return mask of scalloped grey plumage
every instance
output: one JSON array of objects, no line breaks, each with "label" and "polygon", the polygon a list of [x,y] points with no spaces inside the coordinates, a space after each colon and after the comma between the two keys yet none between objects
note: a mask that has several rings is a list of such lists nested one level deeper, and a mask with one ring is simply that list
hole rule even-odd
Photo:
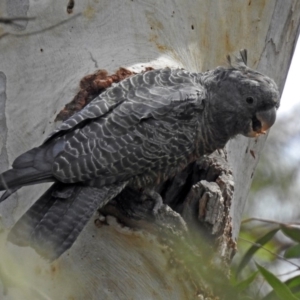
[{"label": "scalloped grey plumage", "polygon": [[[148,188],[176,174],[189,164],[202,156],[224,146],[228,140],[238,134],[261,133],[266,123],[266,128],[271,126],[275,121],[274,112],[279,103],[277,87],[273,80],[247,67],[234,67],[227,68],[219,67],[214,70],[203,73],[193,73],[183,70],[159,69],[132,76],[109,88],[97,97],[82,110],[70,118],[54,131],[42,145],[19,156],[14,162],[11,169],[1,174],[0,190],[6,190],[2,201],[22,186],[48,181],[55,181],[54,185],[39,199],[17,223],[10,233],[9,240],[21,246],[30,246],[43,256],[50,260],[56,259],[71,246],[95,210],[104,205],[119,193],[126,186],[137,188]],[[245,51],[241,57],[245,66],[247,56]]]}]

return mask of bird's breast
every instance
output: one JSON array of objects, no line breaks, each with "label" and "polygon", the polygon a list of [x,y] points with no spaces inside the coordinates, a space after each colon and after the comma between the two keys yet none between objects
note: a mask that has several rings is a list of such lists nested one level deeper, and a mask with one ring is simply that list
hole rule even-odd
[{"label": "bird's breast", "polygon": [[174,163],[168,165],[166,168],[162,169],[152,170],[148,170],[141,174],[135,176],[131,178],[129,182],[129,186],[135,189],[145,188],[158,185],[173,177],[179,173],[191,163],[195,161],[199,158],[194,152],[187,156],[176,160]]}]

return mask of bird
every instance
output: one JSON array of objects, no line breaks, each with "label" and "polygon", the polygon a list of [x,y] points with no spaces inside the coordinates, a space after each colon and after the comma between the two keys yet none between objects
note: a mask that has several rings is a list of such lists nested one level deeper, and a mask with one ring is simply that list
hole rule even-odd
[{"label": "bird", "polygon": [[254,70],[247,66],[247,50],[240,50],[240,57],[236,57],[234,61],[228,56],[228,66],[220,66],[202,73],[170,68],[155,69],[134,75],[119,82],[108,88],[81,110],[62,123],[41,145],[22,154],[13,161],[12,168],[0,174],[0,191],[5,191],[0,200],[2,202],[23,186],[49,182],[53,182],[52,186],[43,194],[15,224],[8,235],[8,240],[19,246],[30,246],[40,255],[51,262],[57,259],[72,246],[83,229],[96,210],[104,206],[126,187],[141,190],[155,199],[161,199],[153,190],[154,186],[174,176],[191,163],[202,157],[224,147],[229,140],[240,134],[249,137],[257,137],[266,133],[274,123],[280,100],[278,88],[274,80]]}]

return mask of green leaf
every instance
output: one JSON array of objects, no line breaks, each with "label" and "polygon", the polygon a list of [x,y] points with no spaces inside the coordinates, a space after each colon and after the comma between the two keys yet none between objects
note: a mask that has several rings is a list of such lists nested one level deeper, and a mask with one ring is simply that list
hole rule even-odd
[{"label": "green leaf", "polygon": [[300,275],[294,277],[289,279],[285,282],[286,284],[297,297],[300,297]]},{"label": "green leaf", "polygon": [[282,282],[274,275],[266,269],[258,264],[256,262],[256,265],[259,271],[264,278],[271,286],[274,290],[274,291],[279,298],[279,299],[284,300],[299,300],[299,298],[295,297],[287,286],[287,285]]},{"label": "green leaf", "polygon": [[260,272],[256,271],[252,273],[249,277],[242,281],[236,284],[235,286],[239,292],[242,292],[243,291],[250,286],[250,285],[254,280],[257,276],[257,274]]},{"label": "green leaf", "polygon": [[298,227],[287,225],[281,224],[280,227],[281,231],[288,237],[295,241],[296,242],[300,243],[300,228]]},{"label": "green leaf", "polygon": [[[296,297],[300,297],[300,275],[298,275],[285,281],[285,284],[290,288],[292,292]],[[275,294],[274,289],[261,300],[278,300],[278,298]]]},{"label": "green leaf", "polygon": [[300,288],[300,275],[298,275],[294,277],[289,279],[285,282],[289,288],[298,287]]},{"label": "green leaf", "polygon": [[238,275],[242,270],[249,262],[253,256],[256,252],[256,251],[260,249],[260,247],[264,245],[273,238],[274,235],[278,232],[279,228],[276,228],[267,233],[262,237],[260,238],[254,243],[258,244],[256,245],[251,246],[249,250],[246,252],[241,261],[237,269],[236,274],[236,278]]},{"label": "green leaf", "polygon": [[287,249],[284,254],[284,257],[287,258],[300,258],[300,244],[299,244],[292,246]]}]

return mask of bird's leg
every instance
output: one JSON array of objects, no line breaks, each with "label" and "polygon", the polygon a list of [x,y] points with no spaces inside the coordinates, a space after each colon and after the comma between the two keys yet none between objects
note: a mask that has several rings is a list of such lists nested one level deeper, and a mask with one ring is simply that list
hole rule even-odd
[{"label": "bird's leg", "polygon": [[163,200],[160,194],[155,191],[155,190],[147,188],[148,189],[144,189],[143,194],[144,196],[148,196],[149,197],[153,200],[154,204],[154,206],[152,210],[154,215],[158,215],[157,214],[159,210],[163,205]]}]

